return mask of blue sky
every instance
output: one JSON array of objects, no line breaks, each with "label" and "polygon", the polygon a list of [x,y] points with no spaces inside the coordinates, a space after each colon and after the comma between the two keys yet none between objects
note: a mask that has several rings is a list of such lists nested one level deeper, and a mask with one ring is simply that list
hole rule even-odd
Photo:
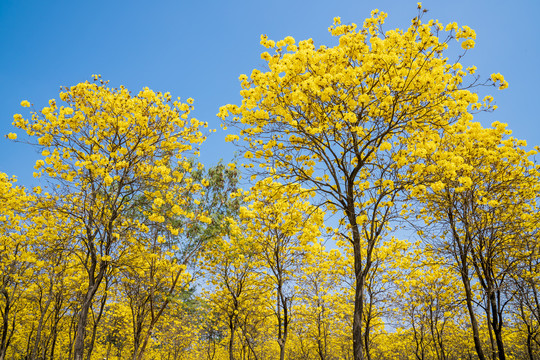
[{"label": "blue sky", "polygon": [[[59,86],[69,86],[91,79],[91,74],[100,74],[114,86],[123,85],[135,92],[146,86],[157,91],[168,91],[175,97],[196,99],[194,116],[219,130],[209,138],[203,149],[202,161],[210,165],[222,158],[229,162],[235,149],[224,142],[224,134],[215,115],[222,104],[240,102],[238,75],[264,66],[259,54],[264,50],[259,44],[261,33],[277,40],[291,34],[297,41],[312,37],[318,45],[333,43],[327,29],[336,15],[344,22],[361,24],[375,7],[388,13],[387,29],[408,27],[416,12],[416,0],[272,1],[182,1],[101,1],[40,1],[0,0],[0,135],[0,171],[17,176],[22,185],[34,184],[32,176],[34,162],[39,157],[31,146],[7,140],[3,135],[15,131],[11,124],[14,113],[29,114],[18,104],[26,98],[38,108],[45,107],[49,98],[58,98]],[[494,1],[447,1],[431,0],[422,3],[429,11],[425,19],[435,18],[446,24],[451,21],[472,27],[477,33],[477,47],[467,55],[464,65],[477,65],[479,74],[486,77],[495,72],[502,73],[511,86],[505,91],[490,90],[499,108],[496,112],[476,117],[486,126],[494,121],[507,122],[517,138],[526,139],[531,146],[540,144],[538,105],[538,86],[540,82],[537,16],[540,12],[540,2],[536,0]]]}]

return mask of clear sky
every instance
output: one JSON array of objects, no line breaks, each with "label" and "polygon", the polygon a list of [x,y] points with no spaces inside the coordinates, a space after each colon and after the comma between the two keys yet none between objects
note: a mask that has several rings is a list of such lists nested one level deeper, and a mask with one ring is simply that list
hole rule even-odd
[{"label": "clear sky", "polygon": [[[416,0],[321,0],[299,1],[293,0],[195,1],[179,0],[175,1],[101,0],[84,1],[0,0],[0,171],[17,176],[21,184],[31,185],[34,161],[39,157],[31,146],[7,140],[3,135],[16,131],[11,124],[14,113],[28,114],[27,109],[20,107],[21,100],[28,100],[40,109],[51,98],[58,98],[59,86],[69,86],[91,79],[91,74],[101,74],[114,87],[123,85],[135,93],[145,86],[157,91],[170,92],[175,97],[196,99],[194,116],[219,130],[209,138],[203,150],[202,161],[210,165],[222,158],[229,162],[235,149],[224,142],[224,134],[215,115],[222,104],[240,102],[238,76],[264,66],[259,54],[264,50],[259,44],[261,33],[276,41],[291,34],[297,41],[312,37],[317,45],[333,43],[327,29],[335,16],[340,16],[343,23],[361,23],[375,7],[388,13],[386,29],[407,28],[416,13]],[[490,90],[500,108],[495,112],[477,117],[485,126],[494,121],[507,122],[517,138],[526,139],[530,145],[540,145],[539,105],[540,61],[538,19],[540,0],[429,0],[422,3],[429,11],[424,19],[436,18],[445,24],[452,21],[472,27],[477,33],[476,48],[468,54],[464,65],[477,65],[479,74],[486,77],[495,72],[503,73],[510,86],[504,91]]]}]

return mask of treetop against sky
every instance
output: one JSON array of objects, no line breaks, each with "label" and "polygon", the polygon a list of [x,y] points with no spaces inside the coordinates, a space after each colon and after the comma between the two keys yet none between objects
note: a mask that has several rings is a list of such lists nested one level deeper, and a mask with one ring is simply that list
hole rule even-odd
[{"label": "treetop against sky", "polygon": [[[0,41],[3,51],[0,60],[0,72],[4,85],[0,90],[0,132],[4,135],[14,131],[12,124],[14,114],[23,112],[20,102],[27,99],[38,110],[47,105],[50,98],[58,98],[59,86],[71,86],[91,79],[92,74],[101,74],[114,87],[122,85],[136,93],[146,86],[155,91],[169,92],[184,101],[191,97],[195,99],[193,116],[208,123],[210,128],[218,128],[219,121],[216,116],[220,106],[240,100],[238,76],[265,65],[260,55],[265,49],[259,44],[261,33],[277,41],[290,35],[298,41],[313,38],[315,45],[335,45],[327,29],[338,15],[344,24],[353,23],[361,24],[374,8],[389,13],[384,29],[407,28],[416,13],[417,1],[311,1],[308,7],[304,2],[275,1],[271,3],[243,1],[229,2],[194,2],[162,1],[149,5],[143,1],[115,2],[96,1],[89,3],[67,2],[13,1],[7,0],[0,3]],[[505,1],[459,1],[450,2],[424,1],[422,7],[428,10],[423,19],[437,19],[444,24],[451,22],[470,26],[477,33],[476,46],[467,57],[464,67],[475,64],[483,78],[499,71],[509,83],[509,88],[501,93],[489,88],[489,94],[494,95],[498,110],[491,114],[482,114],[475,117],[486,125],[496,121],[508,123],[515,136],[526,140],[532,145],[539,143],[535,111],[537,83],[540,77],[537,62],[539,51],[534,38],[537,33],[534,16],[538,13],[540,5],[532,0],[509,3]],[[10,175],[16,175],[23,184],[31,184],[34,163],[38,155],[25,145],[0,137],[0,149],[4,155],[0,159],[0,169]],[[230,161],[236,149],[224,142],[225,133],[219,131],[210,135],[201,152],[203,162],[216,163],[220,157]]]},{"label": "treetop against sky", "polygon": [[[125,359],[126,350],[136,360],[190,351],[186,359],[219,359],[246,358],[247,351],[259,359],[329,359],[327,348],[341,353],[332,358],[417,358],[457,359],[474,352],[482,360],[497,352],[499,359],[538,358],[540,320],[538,316],[540,167],[533,158],[540,150],[533,120],[537,49],[529,47],[535,33],[527,18],[539,7],[527,2],[516,8],[502,3],[381,2],[374,4],[280,3],[186,4],[169,2],[78,5],[4,2],[0,7],[1,38],[7,55],[1,59],[6,87],[2,92],[2,157],[0,167],[0,284],[0,359],[49,357]],[[417,233],[412,239],[401,239],[401,230]],[[21,178],[23,187],[14,186],[10,175]]]}]

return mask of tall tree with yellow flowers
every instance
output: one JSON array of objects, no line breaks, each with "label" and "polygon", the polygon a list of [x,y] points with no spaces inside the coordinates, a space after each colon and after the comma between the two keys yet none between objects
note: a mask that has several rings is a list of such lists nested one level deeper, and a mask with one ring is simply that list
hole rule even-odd
[{"label": "tall tree with yellow flowers", "polygon": [[215,242],[205,256],[202,266],[206,269],[209,280],[205,293],[211,307],[218,316],[216,324],[227,330],[226,345],[229,359],[250,358],[267,358],[273,354],[283,360],[296,352],[288,345],[291,341],[292,329],[296,316],[296,304],[299,294],[299,278],[312,245],[320,234],[323,219],[322,212],[309,204],[306,200],[311,196],[311,192],[300,188],[298,184],[283,185],[268,178],[259,182],[248,191],[239,190],[234,196],[245,201],[236,218],[229,219],[230,225],[229,232],[223,234],[221,241]]},{"label": "tall tree with yellow flowers", "polygon": [[5,173],[0,173],[0,212],[0,337],[0,360],[4,360],[17,326],[21,322],[19,317],[23,312],[24,296],[29,287],[37,258],[33,252],[32,237],[26,236],[28,225],[27,218],[31,216],[30,207],[33,197],[26,194],[25,189],[15,185],[15,178],[9,178]]},{"label": "tall tree with yellow flowers", "polygon": [[[343,25],[337,17],[329,32],[340,40],[337,46],[316,48],[312,39],[297,42],[291,37],[275,42],[262,35],[260,43],[273,53],[265,52],[260,56],[267,62],[268,71],[253,70],[250,76],[240,75],[242,104],[222,106],[219,115],[226,125],[239,129],[239,133],[228,135],[227,140],[237,142],[245,148],[244,157],[261,166],[246,165],[274,177],[287,182],[298,182],[314,191],[329,212],[340,213],[342,227],[334,229],[352,247],[354,256],[355,302],[352,334],[355,360],[364,360],[363,319],[366,279],[372,265],[372,254],[397,214],[395,203],[401,193],[400,167],[406,165],[407,159],[395,159],[398,150],[417,136],[443,129],[461,117],[470,117],[471,106],[479,106],[477,95],[470,89],[481,82],[467,73],[474,73],[474,66],[464,72],[460,63],[449,61],[446,53],[451,40],[458,39],[464,52],[474,47],[475,32],[468,27],[452,23],[445,27],[435,19],[425,23],[421,19],[424,11],[419,3],[418,15],[407,30],[382,31],[386,14],[375,9],[360,29],[356,24]],[[496,83],[506,88],[505,80],[498,74],[486,84]]]},{"label": "tall tree with yellow flowers", "polygon": [[[228,360],[240,359],[245,357],[237,343],[243,341],[246,337],[242,328],[247,323],[253,323],[255,319],[264,316],[270,317],[272,315],[264,308],[264,303],[268,302],[272,295],[268,287],[264,287],[258,269],[258,263],[251,245],[251,240],[242,230],[238,223],[231,219],[231,228],[228,236],[224,236],[220,241],[215,241],[210,250],[206,252],[202,265],[208,277],[208,284],[203,293],[214,313],[219,316],[216,320],[216,326],[228,329],[227,342]],[[247,344],[247,352],[257,356],[252,344],[244,340]]]},{"label": "tall tree with yellow flowers", "polygon": [[484,128],[478,123],[461,120],[444,133],[425,140],[424,145],[437,150],[426,153],[410,152],[409,158],[423,159],[410,168],[420,181],[412,190],[412,194],[418,199],[423,207],[419,215],[431,229],[439,227],[443,235],[435,237],[437,249],[450,259],[462,280],[476,351],[480,359],[487,358],[481,344],[477,315],[475,311],[475,295],[473,283],[477,283],[480,290],[477,294],[485,299],[485,309],[490,337],[494,335],[493,347],[499,359],[504,360],[506,356],[503,334],[506,310],[513,295],[510,291],[510,280],[531,254],[526,239],[536,232],[535,212],[537,195],[540,190],[537,170],[531,158],[535,151],[525,151],[526,142],[510,137],[506,124],[494,122],[491,128]]},{"label": "tall tree with yellow flowers", "polygon": [[250,239],[253,253],[268,290],[272,293],[273,300],[266,306],[273,311],[277,332],[275,337],[279,346],[279,360],[285,360],[287,344],[294,318],[294,305],[297,301],[298,295],[296,286],[306,253],[321,234],[323,215],[322,211],[314,207],[307,201],[311,196],[312,192],[301,188],[298,184],[283,184],[274,181],[269,177],[256,183],[251,189],[245,200],[249,205],[241,208],[239,214],[244,229],[244,235]]},{"label": "tall tree with yellow flowers", "polygon": [[[186,173],[172,170],[178,166],[189,170],[188,158],[198,154],[197,148],[205,139],[200,130],[208,125],[189,116],[192,100],[188,99],[187,104],[172,100],[170,94],[157,93],[146,88],[134,96],[125,88],[111,89],[97,75],[93,83],[86,82],[62,90],[60,97],[64,106],[51,99],[48,107],[33,112],[29,121],[19,114],[14,116],[14,125],[27,133],[29,142],[42,151],[43,160],[36,161],[37,176],[45,175],[58,185],[55,210],[67,217],[78,232],[69,245],[78,258],[85,275],[84,291],[81,299],[73,348],[73,359],[83,360],[89,312],[97,292],[101,287],[110,268],[120,261],[125,251],[138,241],[138,234],[148,232],[146,221],[161,222],[172,233],[179,232],[169,220],[173,215],[197,218],[202,221],[211,221],[204,213],[196,214],[181,206],[190,199],[180,196],[188,191],[196,192],[199,188],[182,180]],[[133,217],[137,213],[145,214],[143,220]],[[143,207],[148,201],[154,204],[151,208]],[[170,209],[163,215],[162,208]]]},{"label": "tall tree with yellow flowers", "polygon": [[[185,189],[184,193],[175,194],[175,197],[184,199],[184,203],[160,207],[159,211],[167,221],[145,221],[150,231],[140,234],[137,246],[132,247],[120,265],[124,292],[130,303],[134,332],[133,360],[141,359],[159,321],[169,306],[180,306],[180,298],[194,280],[193,273],[187,268],[197,264],[196,259],[209,243],[217,239],[227,226],[226,217],[238,210],[238,201],[229,197],[230,192],[235,191],[238,178],[236,170],[228,168],[221,163],[205,171],[202,164],[192,163],[176,171],[184,174],[181,186]],[[182,213],[194,214],[194,216],[181,216]],[[154,208],[156,203],[146,206]],[[175,215],[170,216],[173,207]],[[140,220],[145,218],[139,214]],[[197,214],[205,216],[200,218]]]}]

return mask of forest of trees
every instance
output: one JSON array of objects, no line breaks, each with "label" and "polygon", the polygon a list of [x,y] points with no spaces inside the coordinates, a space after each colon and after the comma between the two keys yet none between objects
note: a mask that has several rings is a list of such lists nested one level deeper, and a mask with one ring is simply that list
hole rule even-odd
[{"label": "forest of trees", "polygon": [[262,35],[264,69],[240,76],[242,104],[222,106],[219,113],[227,140],[236,145],[242,160],[207,167],[198,160],[209,124],[191,117],[193,99],[182,100],[145,88],[136,95],[123,87],[112,88],[96,74],[91,81],[62,89],[58,98],[39,110],[26,99],[20,104],[30,111],[14,115],[14,132],[5,136],[42,155],[35,165],[36,187],[18,185],[14,176],[0,174],[0,360],[112,359],[211,360],[540,359],[540,204],[540,166],[535,164],[536,149],[513,137],[506,124],[495,122],[488,128],[473,120],[475,113],[495,111],[494,97],[484,92],[509,86],[501,74],[479,77],[474,66],[464,69],[460,62],[474,46],[475,32],[468,27],[422,20],[424,11],[419,4],[418,15],[407,30],[382,30],[386,14],[375,10],[362,26],[342,25],[338,17],[329,29],[337,45],[316,48],[311,39],[297,42],[291,37],[275,42]]}]

